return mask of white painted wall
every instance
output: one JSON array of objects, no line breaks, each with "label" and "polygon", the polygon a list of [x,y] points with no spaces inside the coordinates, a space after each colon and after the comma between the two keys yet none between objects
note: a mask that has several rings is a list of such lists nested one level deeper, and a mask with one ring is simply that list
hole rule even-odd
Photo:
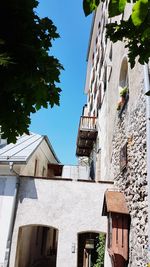
[{"label": "white painted wall", "polygon": [[9,248],[7,248],[7,242],[9,237],[11,224],[13,217],[13,213],[15,204],[16,192],[16,188],[17,178],[14,176],[0,176],[0,267],[4,267],[5,260],[6,254],[7,253],[9,252]]},{"label": "white painted wall", "polygon": [[[102,210],[104,193],[107,188],[112,187],[112,184],[102,183],[104,184],[72,181],[60,181],[25,178],[21,178],[21,182],[18,207],[12,242],[12,248],[10,258],[10,263],[9,267],[16,267],[15,262],[18,235],[19,227],[26,225],[33,225],[37,224],[51,226],[57,228],[59,231],[58,242],[57,267],[77,267],[77,234],[81,232],[89,231],[102,232],[107,233],[107,217],[101,216]],[[110,267],[109,257],[106,251],[106,262],[105,266]],[[74,242],[76,249],[75,253],[72,253],[71,248]]]},{"label": "white painted wall", "polygon": [[[7,247],[8,239],[8,235],[12,233],[8,231],[11,231],[12,219],[14,215],[16,193],[17,189],[16,188],[17,178],[16,176],[12,176],[12,172],[10,170],[9,162],[8,162],[4,165],[5,164],[0,164],[0,267],[4,267],[4,265],[5,259],[7,255],[5,254],[9,254],[9,248]],[[45,170],[45,177],[47,174],[47,165],[49,162],[56,163],[57,161],[49,147],[46,141],[44,139],[29,159],[26,164],[22,165],[22,164],[18,165],[14,164],[13,166],[13,170],[15,170],[18,174],[27,175],[34,175],[35,163],[36,158],[38,161],[37,172],[37,176],[42,176],[43,168],[44,166]]]},{"label": "white painted wall", "polygon": [[78,179],[88,180],[89,178],[89,166],[81,166],[77,165],[79,166],[75,165],[77,166],[73,165],[75,166],[71,165],[64,165],[63,167],[62,174],[62,178],[69,178],[77,180]]}]

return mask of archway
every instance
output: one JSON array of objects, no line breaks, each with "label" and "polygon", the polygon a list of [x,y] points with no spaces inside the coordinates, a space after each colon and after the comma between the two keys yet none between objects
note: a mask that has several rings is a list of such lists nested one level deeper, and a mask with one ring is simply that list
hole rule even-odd
[{"label": "archway", "polygon": [[83,233],[79,233],[78,236],[78,254],[77,263],[77,267],[91,267],[95,265],[98,257],[97,249],[99,240],[99,237],[100,233],[92,232],[85,232]]},{"label": "archway", "polygon": [[24,226],[19,228],[18,240],[17,245],[17,249],[15,267],[56,267],[57,248],[58,240],[58,230],[52,227],[40,225],[27,225],[29,226]]}]

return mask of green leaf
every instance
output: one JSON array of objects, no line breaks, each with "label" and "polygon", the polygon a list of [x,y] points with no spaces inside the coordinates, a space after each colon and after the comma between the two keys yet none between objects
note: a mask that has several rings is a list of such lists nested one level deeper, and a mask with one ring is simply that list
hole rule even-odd
[{"label": "green leaf", "polygon": [[131,17],[134,25],[136,26],[140,26],[144,21],[148,13],[148,0],[138,0],[134,5],[132,10],[132,14]]},{"label": "green leaf", "polygon": [[123,13],[127,2],[127,0],[120,0],[119,3],[119,9],[121,13]]},{"label": "green leaf", "polygon": [[144,39],[149,39],[150,41],[150,27],[146,28],[148,29],[145,29],[141,37],[141,40],[144,41],[146,40]]},{"label": "green leaf", "polygon": [[37,111],[40,110],[41,106],[40,104],[36,104],[35,107]]},{"label": "green leaf", "polygon": [[100,0],[83,0],[83,9],[86,16],[87,16],[93,12],[98,6],[100,2]]},{"label": "green leaf", "polygon": [[104,262],[105,248],[105,234],[101,233],[100,233],[98,238],[98,242],[96,247],[97,255],[98,256],[96,260],[96,263],[92,266],[95,267],[102,267],[104,266]]},{"label": "green leaf", "polygon": [[12,59],[6,54],[6,53],[2,53],[1,55],[0,53],[0,65],[5,67],[9,64],[14,62],[9,61]]},{"label": "green leaf", "polygon": [[108,6],[109,13],[109,17],[113,17],[121,14],[121,12],[122,14],[124,10],[127,2],[127,0],[111,0],[109,3],[109,8]]},{"label": "green leaf", "polygon": [[47,109],[48,107],[48,103],[44,102],[43,105],[43,107]]}]

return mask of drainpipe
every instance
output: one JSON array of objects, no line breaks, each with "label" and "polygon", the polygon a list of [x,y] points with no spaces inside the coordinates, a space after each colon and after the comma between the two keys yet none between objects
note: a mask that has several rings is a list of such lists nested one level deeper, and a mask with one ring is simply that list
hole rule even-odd
[{"label": "drainpipe", "polygon": [[[146,96],[146,129],[147,147],[147,172],[148,190],[148,204],[149,202],[148,209],[148,222],[150,218],[150,96]],[[150,90],[150,84],[149,75],[148,64],[145,64],[144,67],[144,81],[145,93]],[[148,229],[148,245],[149,243],[148,252],[148,258],[150,255],[150,226]]]},{"label": "drainpipe", "polygon": [[13,162],[10,162],[9,164],[10,172],[13,174],[11,175],[16,175],[16,185],[14,194],[13,207],[12,209],[10,222],[9,229],[8,237],[7,241],[7,245],[5,254],[5,258],[4,267],[8,267],[9,266],[10,254],[12,239],[13,232],[15,220],[17,208],[17,200],[19,185],[19,177],[18,173],[15,172],[13,168]]}]

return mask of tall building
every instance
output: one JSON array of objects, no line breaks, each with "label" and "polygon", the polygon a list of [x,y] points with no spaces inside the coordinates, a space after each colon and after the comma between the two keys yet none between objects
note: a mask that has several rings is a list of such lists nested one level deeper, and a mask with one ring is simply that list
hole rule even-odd
[{"label": "tall building", "polygon": [[128,61],[127,51],[123,43],[119,42],[113,44],[106,36],[105,26],[108,22],[107,1],[99,5],[94,15],[91,32],[87,57],[87,70],[85,88],[87,99],[80,120],[78,132],[76,154],[79,158],[79,166],[65,166],[60,163],[51,145],[46,136],[41,136],[36,134],[24,135],[18,138],[17,143],[8,145],[0,140],[0,267],[90,267],[96,265],[98,238],[103,233],[104,259],[104,267],[143,267],[149,261],[147,257],[148,239],[148,181],[150,166],[149,154],[150,148],[149,132],[148,99],[145,95],[145,90],[149,85],[149,66],[144,67],[137,63],[132,70]]},{"label": "tall building", "polygon": [[[107,215],[108,219],[108,230],[107,234],[108,242],[108,250],[112,262],[112,266],[119,267],[129,266],[132,267],[145,266],[148,261],[147,255],[148,245],[148,186],[147,188],[149,163],[147,161],[147,156],[150,148],[147,139],[148,127],[146,115],[149,108],[146,104],[147,100],[145,94],[145,89],[149,80],[149,71],[148,66],[143,67],[138,62],[132,70],[128,61],[128,52],[123,43],[119,41],[114,44],[106,37],[106,31],[105,26],[108,22],[107,5],[106,1],[100,4],[95,14],[91,31],[89,46],[87,57],[87,70],[85,88],[85,92],[87,95],[87,102],[84,107],[80,122],[77,141],[77,148],[76,153],[79,158],[79,162],[84,158],[89,163],[90,171],[90,179],[97,181],[114,181],[114,187],[111,192],[109,189],[105,194],[103,215]],[[127,8],[124,17],[129,12]]]}]

